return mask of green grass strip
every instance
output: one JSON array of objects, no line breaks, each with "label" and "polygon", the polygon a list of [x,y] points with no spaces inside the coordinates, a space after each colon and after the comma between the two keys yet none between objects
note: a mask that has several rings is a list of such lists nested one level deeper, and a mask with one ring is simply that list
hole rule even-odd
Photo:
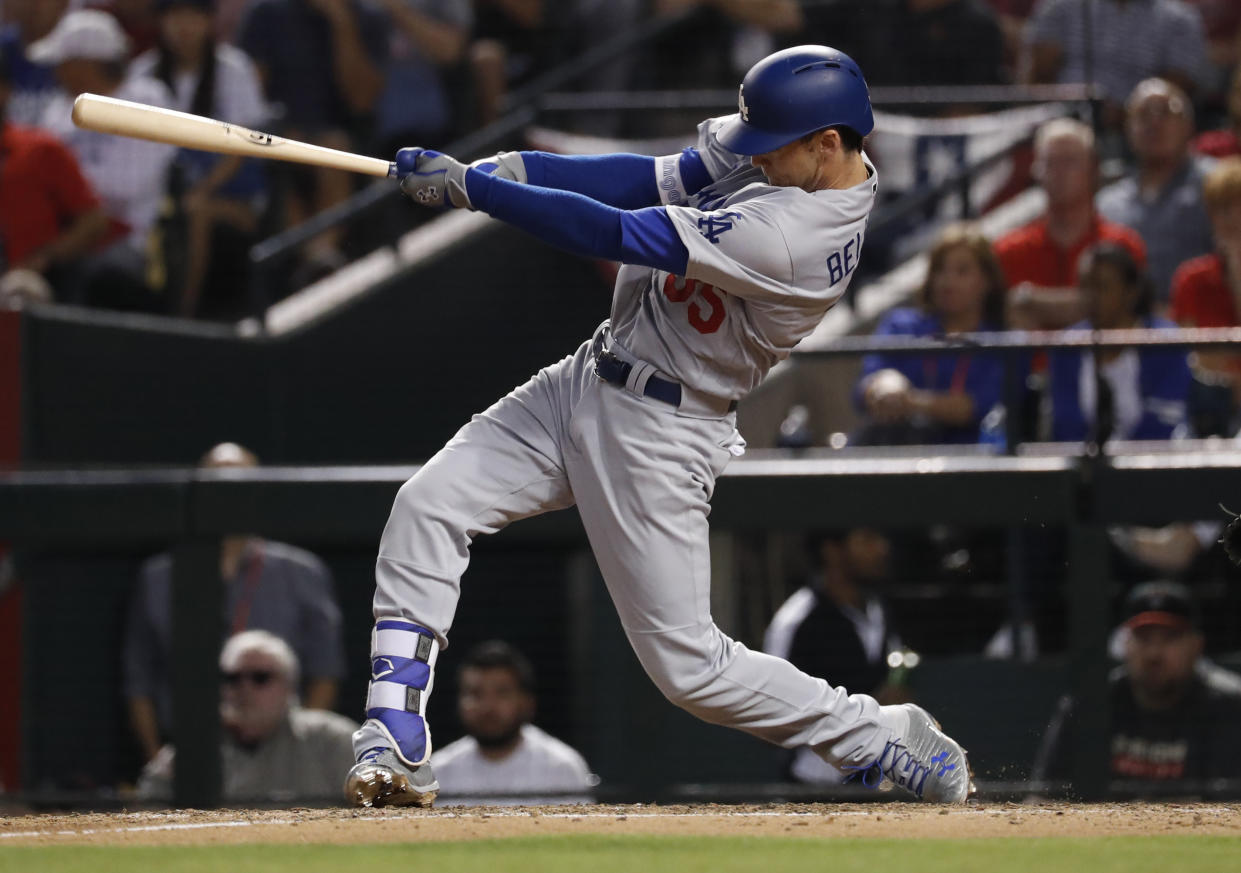
[{"label": "green grass strip", "polygon": [[1096,873],[1235,873],[1241,869],[1241,837],[1179,835],[1142,837],[957,839],[815,839],[768,836],[724,838],[572,835],[464,842],[373,845],[242,845],[187,847],[0,847],[0,873],[242,873],[555,873],[808,873],[820,870],[836,873]]}]

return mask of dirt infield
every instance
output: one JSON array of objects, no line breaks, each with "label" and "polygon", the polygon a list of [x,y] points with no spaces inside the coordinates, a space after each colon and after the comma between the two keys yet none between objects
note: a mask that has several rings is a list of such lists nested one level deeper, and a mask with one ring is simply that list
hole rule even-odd
[{"label": "dirt infield", "polygon": [[1241,836],[1241,804],[1109,804],[1103,805],[972,803],[964,807],[895,804],[719,806],[624,806],[387,810],[182,811],[105,814],[29,815],[0,818],[0,847],[18,845],[177,845],[194,846],[255,843],[354,844],[492,839],[553,834],[927,838],[1080,837],[1155,834],[1198,834]]}]

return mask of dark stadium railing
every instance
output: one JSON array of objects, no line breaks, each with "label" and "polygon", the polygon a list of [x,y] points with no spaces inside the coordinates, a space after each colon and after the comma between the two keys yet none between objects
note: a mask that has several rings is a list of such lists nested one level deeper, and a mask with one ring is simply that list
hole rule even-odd
[{"label": "dark stadium railing", "polygon": [[[1048,102],[1083,103],[1094,99],[1096,91],[1083,85],[879,86],[870,88],[871,104],[885,109],[958,105],[985,107],[1005,107]],[[544,112],[592,113],[597,112],[650,112],[692,110],[711,111],[735,111],[737,93],[735,89],[671,89],[662,90],[587,91],[583,92],[549,92],[537,98],[538,109]]]},{"label": "dark stadium railing", "polygon": [[[1172,452],[1108,458],[923,457],[867,460],[773,459],[734,462],[718,484],[711,521],[719,530],[787,530],[867,524],[917,528],[931,522],[982,525],[1066,525],[1070,532],[1068,583],[1070,657],[1076,697],[1095,705],[1081,709],[1079,761],[1093,762],[1079,771],[1073,787],[1081,797],[1101,797],[1107,790],[1106,640],[1111,622],[1107,524],[1212,518],[1241,492],[1241,451]],[[0,475],[0,536],[19,547],[138,542],[158,537],[174,541],[173,612],[174,729],[180,746],[174,796],[177,806],[209,807],[219,803],[220,777],[216,629],[200,616],[220,614],[222,590],[218,578],[218,538],[241,529],[272,537],[318,537],[326,541],[372,544],[399,486],[416,468],[377,468],[277,468],[231,471],[176,470],[28,471]],[[556,513],[513,526],[501,536],[530,541],[583,540],[575,513]],[[849,501],[829,499],[845,492]]]}]

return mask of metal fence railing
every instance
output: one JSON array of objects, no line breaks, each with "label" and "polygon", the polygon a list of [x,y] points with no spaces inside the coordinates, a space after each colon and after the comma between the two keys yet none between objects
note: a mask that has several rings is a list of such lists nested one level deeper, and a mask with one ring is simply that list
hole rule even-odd
[{"label": "metal fence railing", "polygon": [[[1241,492],[1241,451],[1167,453],[1127,458],[1076,458],[952,457],[861,460],[787,458],[737,461],[718,482],[711,519],[716,530],[795,530],[862,525],[908,528],[936,523],[991,526],[1062,525],[1068,528],[1070,547],[1067,586],[1072,691],[1080,702],[1076,789],[1083,797],[1101,797],[1107,792],[1107,638],[1112,619],[1106,525],[1176,518],[1210,518]],[[180,751],[174,789],[176,805],[207,807],[220,802],[217,630],[201,616],[221,614],[222,587],[218,583],[218,540],[239,529],[266,536],[372,545],[398,487],[416,468],[356,468],[279,468],[235,471],[163,470],[13,472],[0,476],[0,536],[18,549],[49,545],[122,544],[159,538],[173,542],[173,613],[174,729]],[[503,534],[509,540],[544,543],[585,542],[574,514],[559,513],[523,522]]]}]

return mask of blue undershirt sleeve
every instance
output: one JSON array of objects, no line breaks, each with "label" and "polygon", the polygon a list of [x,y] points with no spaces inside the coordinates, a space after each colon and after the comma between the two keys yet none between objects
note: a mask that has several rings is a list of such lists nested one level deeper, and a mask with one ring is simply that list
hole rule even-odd
[{"label": "blue undershirt sleeve", "polygon": [[[578,193],[600,202],[622,209],[636,209],[660,203],[660,195],[657,183],[656,159],[648,156],[627,153],[567,156],[538,151],[520,152],[526,170],[528,185]],[[711,183],[712,179],[697,149],[685,148],[678,159],[678,168],[686,193],[691,196]]]},{"label": "blue undershirt sleeve", "polygon": [[689,196],[695,194],[708,185],[713,181],[700,154],[696,148],[686,147],[682,152],[678,162],[683,184]]},{"label": "blue undershirt sleeve", "polygon": [[688,251],[663,207],[652,207],[631,211],[621,210],[578,193],[518,183],[470,168],[465,178],[468,195],[474,207],[531,234],[549,244],[577,254],[655,268],[683,275],[688,263]]},{"label": "blue undershirt sleeve", "polygon": [[659,206],[624,212],[621,216],[622,250],[624,263],[637,264],[656,268],[677,275],[684,276],[688,267],[689,251],[677,233],[665,207]]},{"label": "blue undershirt sleeve", "polygon": [[520,153],[526,169],[528,185],[578,193],[602,203],[622,209],[635,209],[659,203],[660,199],[656,181],[655,158],[634,154],[581,155],[565,156],[536,151],[525,151]]}]

